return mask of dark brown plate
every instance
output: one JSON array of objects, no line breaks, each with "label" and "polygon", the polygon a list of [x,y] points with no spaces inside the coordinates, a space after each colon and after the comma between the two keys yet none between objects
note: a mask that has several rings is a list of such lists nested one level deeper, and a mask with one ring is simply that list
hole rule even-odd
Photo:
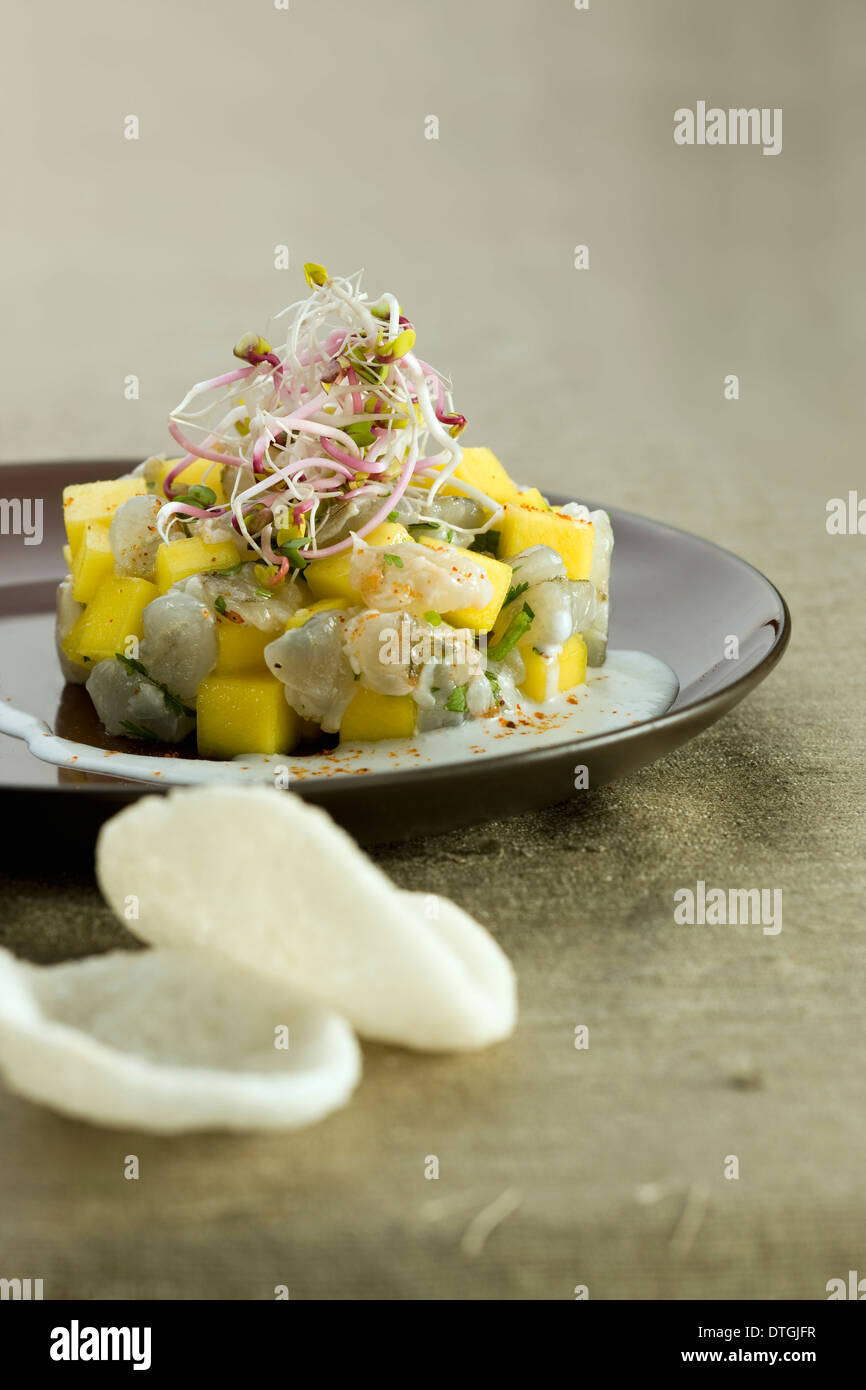
[{"label": "dark brown plate", "polygon": [[[645,651],[667,663],[679,680],[679,692],[667,713],[616,731],[546,747],[521,748],[480,761],[299,783],[297,794],[322,806],[364,844],[402,839],[511,815],[560,802],[573,795],[575,760],[589,768],[589,786],[598,786],[671,752],[720,717],[769,674],[786,649],[791,623],[786,603],[770,581],[744,561],[702,539],[649,519],[610,508],[615,537],[612,595],[611,646]],[[22,536],[4,535],[0,544],[0,653],[11,648],[9,623],[16,625],[14,670],[0,658],[0,693],[4,700],[41,718],[56,732],[98,748],[146,751],[105,739],[84,691],[63,685],[45,617],[53,611],[55,585],[64,572],[61,494],[65,484],[118,475],[133,466],[129,461],[0,466],[0,497],[42,500],[44,531],[41,545],[26,545]],[[22,741],[0,735],[0,797],[8,819],[26,836],[50,833],[70,843],[91,839],[104,818],[153,787],[116,777],[71,772],[38,760]],[[739,657],[731,661],[723,656],[727,636],[739,638]]]}]

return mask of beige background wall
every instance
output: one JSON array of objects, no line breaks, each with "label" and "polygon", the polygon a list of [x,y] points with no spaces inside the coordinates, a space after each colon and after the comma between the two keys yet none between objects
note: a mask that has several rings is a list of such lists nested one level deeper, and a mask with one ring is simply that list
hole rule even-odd
[{"label": "beige background wall", "polygon": [[[237,336],[300,295],[305,258],[347,272],[365,266],[370,290],[394,289],[417,322],[424,354],[450,373],[476,442],[487,441],[532,479],[687,521],[695,496],[712,487],[714,515],[733,518],[744,505],[742,467],[748,477],[749,505],[771,517],[804,516],[850,483],[860,411],[865,289],[858,265],[864,204],[862,169],[864,7],[852,0],[627,1],[576,11],[570,0],[292,1],[285,13],[266,0],[120,0],[18,7],[4,88],[7,140],[4,180],[10,212],[2,274],[4,302],[2,458],[133,456],[166,447],[165,415],[192,382],[225,366]],[[784,107],[784,152],[772,159],[755,148],[680,148],[673,143],[673,110],[702,98],[712,104]],[[741,376],[741,401],[724,402],[721,382],[728,371]],[[572,269],[574,244],[590,245],[590,271]],[[140,376],[141,400],[124,401],[125,374]],[[274,245],[290,247],[290,271],[273,269]],[[140,117],[140,140],[122,138],[126,115]],[[426,115],[439,116],[440,140],[424,139]]]}]

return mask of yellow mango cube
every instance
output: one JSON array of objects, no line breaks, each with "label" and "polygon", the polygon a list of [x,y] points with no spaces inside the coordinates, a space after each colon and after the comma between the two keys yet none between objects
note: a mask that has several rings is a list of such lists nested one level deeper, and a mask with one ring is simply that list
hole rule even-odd
[{"label": "yellow mango cube", "polygon": [[82,539],[72,560],[73,597],[77,602],[88,603],[106,578],[114,573],[114,560],[109,539],[109,526],[104,522],[87,522]]},{"label": "yellow mango cube", "polygon": [[416,706],[411,695],[389,695],[378,693],[360,685],[343,714],[340,726],[340,738],[342,742],[368,741],[393,738],[410,738],[415,734]]},{"label": "yellow mango cube", "polygon": [[538,488],[532,487],[518,492],[516,500],[521,505],[535,507],[545,510],[551,510],[550,505]]},{"label": "yellow mango cube", "polygon": [[219,652],[217,663],[212,674],[219,675],[232,675],[247,672],[265,672],[264,649],[278,634],[261,630],[248,623],[238,623],[221,618],[217,625]]},{"label": "yellow mango cube", "polygon": [[261,674],[210,675],[200,684],[196,704],[198,753],[204,758],[228,759],[245,754],[271,755],[290,752],[299,741],[301,734],[299,717],[286,701],[284,686],[268,673]]},{"label": "yellow mango cube", "polygon": [[232,540],[208,542],[197,535],[161,544],[156,552],[156,582],[161,594],[165,594],[172,585],[194,574],[207,571],[214,572],[234,567],[239,561],[238,549]]},{"label": "yellow mango cube", "polygon": [[322,599],[298,609],[286,623],[286,631],[302,627],[317,613],[334,610],[345,610],[351,606],[349,599],[337,598]]},{"label": "yellow mango cube", "polygon": [[97,521],[109,525],[120,505],[131,497],[144,494],[147,490],[144,477],[132,477],[67,486],[63,492],[64,519],[68,541],[74,557],[83,538],[87,523]]},{"label": "yellow mango cube", "polygon": [[[461,479],[484,493],[495,501],[501,503],[518,500],[518,489],[494,453],[488,447],[464,447],[461,460],[453,474],[453,479]],[[440,495],[468,495],[452,482],[448,482],[440,491]],[[419,479],[420,485],[429,486],[429,480]]]},{"label": "yellow mango cube", "polygon": [[579,634],[575,634],[563,646],[558,655],[544,656],[531,645],[531,641],[518,645],[525,667],[525,676],[519,687],[523,694],[537,702],[542,703],[553,698],[559,693],[586,682],[587,650],[585,642]]},{"label": "yellow mango cube", "polygon": [[[173,492],[178,493],[196,484],[203,484],[211,488],[215,495],[216,502],[220,503],[226,500],[221,481],[221,465],[212,461],[199,459],[192,462],[173,480],[172,487]],[[164,497],[164,485],[167,475],[178,463],[181,459],[175,458],[160,464],[156,478],[147,483],[147,491],[161,498]]]},{"label": "yellow mango cube", "polygon": [[569,580],[584,580],[589,577],[594,537],[594,528],[592,522],[575,519],[555,510],[509,503],[505,505],[505,513],[497,527],[500,534],[497,552],[500,558],[511,557],[532,546],[545,545],[557,551],[563,559]]},{"label": "yellow mango cube", "polygon": [[468,607],[441,614],[452,627],[469,628],[478,632],[489,632],[501,610],[512,581],[512,571],[510,566],[486,553],[476,552],[460,547],[447,545],[432,539],[424,539],[421,543],[436,551],[452,551],[475,562],[482,567],[493,588],[493,596],[484,608]]},{"label": "yellow mango cube", "polygon": [[[311,561],[304,571],[304,577],[315,599],[343,598],[354,604],[362,603],[361,595],[352,587],[349,577],[349,569],[352,552],[350,548],[335,555]],[[374,546],[398,545],[412,540],[411,534],[399,523],[385,522],[376,527],[364,538],[367,543]]]},{"label": "yellow mango cube", "polygon": [[157,586],[141,578],[111,575],[103,581],[63,642],[63,649],[70,658],[80,664],[93,664],[123,651],[128,637],[140,638],[142,634],[142,616],[145,608],[158,594]]}]

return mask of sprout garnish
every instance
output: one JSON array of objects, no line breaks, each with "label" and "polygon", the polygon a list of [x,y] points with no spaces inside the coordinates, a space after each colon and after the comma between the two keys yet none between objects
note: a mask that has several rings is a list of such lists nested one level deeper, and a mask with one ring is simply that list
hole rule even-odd
[{"label": "sprout garnish", "polygon": [[[408,490],[422,514],[453,475],[463,455],[457,440],[467,421],[454,408],[449,387],[439,372],[414,354],[415,330],[393,295],[385,294],[372,304],[360,288],[360,274],[347,278],[330,276],[323,266],[308,262],[303,271],[312,294],[278,314],[273,321],[275,344],[258,333],[247,333],[235,344],[234,355],[243,365],[193,386],[169,417],[169,432],[185,453],[164,479],[165,504],[157,522],[165,540],[173,523],[224,518],[244,537],[252,551],[273,568],[264,584],[272,586],[313,559],[346,551],[385,520],[398,520],[396,505]],[[368,499],[356,530],[327,545],[317,544],[317,531],[331,503]],[[220,504],[205,479],[175,495],[172,483],[197,459],[220,466],[229,501]],[[484,526],[473,530],[476,540],[502,516],[501,505],[461,479],[458,491],[482,504],[487,514]],[[291,528],[291,539],[281,544],[280,534]]]}]

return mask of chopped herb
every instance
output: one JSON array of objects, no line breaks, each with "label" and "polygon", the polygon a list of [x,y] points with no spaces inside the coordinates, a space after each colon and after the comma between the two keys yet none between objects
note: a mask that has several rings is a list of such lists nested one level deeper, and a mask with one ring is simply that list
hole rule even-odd
[{"label": "chopped herb", "polygon": [[399,513],[396,509],[388,514],[387,521],[394,523],[399,521]]},{"label": "chopped herb", "polygon": [[384,561],[385,565],[392,565],[403,569],[403,560],[397,555],[390,553],[386,553],[384,556]]},{"label": "chopped herb", "polygon": [[217,577],[229,577],[239,572],[243,567],[243,562],[238,561],[238,563],[230,567],[212,572],[213,575]]},{"label": "chopped herb", "polygon": [[448,528],[446,532],[446,542],[449,544],[453,542],[454,538],[454,532],[452,528]]},{"label": "chopped herb", "polygon": [[140,661],[126,656],[120,653],[116,653],[116,658],[124,664],[130,671],[144,676],[148,679],[150,679],[145,667]]},{"label": "chopped herb", "polygon": [[517,644],[520,639],[530,627],[535,615],[530,606],[524,602],[521,610],[512,617],[504,634],[498,643],[493,647],[489,647],[487,651],[487,658],[494,661],[502,661]]},{"label": "chopped herb", "polygon": [[486,670],[485,674],[491,688],[493,694],[498,700],[500,691],[500,687],[498,679],[495,675]]},{"label": "chopped herb", "polygon": [[268,600],[273,598],[273,591],[269,591],[257,586],[254,592],[255,597],[261,599]]},{"label": "chopped herb", "polygon": [[451,712],[463,712],[467,711],[466,686],[457,686],[451,693],[445,703],[445,709]]},{"label": "chopped herb", "polygon": [[510,587],[506,595],[504,602],[505,607],[522,595],[529,587],[528,580],[515,586]]},{"label": "chopped herb", "polygon": [[413,532],[416,530],[430,530],[437,531],[441,529],[441,523],[432,521],[414,523],[411,528]]},{"label": "chopped herb", "polygon": [[120,721],[122,727],[130,737],[156,742],[160,741],[157,735],[151,730],[142,725],[139,725],[131,721]]},{"label": "chopped herb", "polygon": [[489,553],[495,555],[498,548],[501,533],[496,530],[490,530],[486,532],[475,536],[468,549],[482,553]]},{"label": "chopped herb", "polygon": [[220,614],[225,615],[227,608],[226,598],[221,594],[216,597],[214,604],[216,609]]},{"label": "chopped herb", "polygon": [[432,610],[424,614],[425,619],[430,625],[437,626],[441,624],[442,620],[441,614]]},{"label": "chopped herb", "polygon": [[116,657],[128,670],[143,677],[161,691],[167,708],[173,713],[177,715],[195,716],[195,710],[187,706],[162,683],[150,676],[146,668],[140,661],[127,657],[121,653],[115,653]]}]

